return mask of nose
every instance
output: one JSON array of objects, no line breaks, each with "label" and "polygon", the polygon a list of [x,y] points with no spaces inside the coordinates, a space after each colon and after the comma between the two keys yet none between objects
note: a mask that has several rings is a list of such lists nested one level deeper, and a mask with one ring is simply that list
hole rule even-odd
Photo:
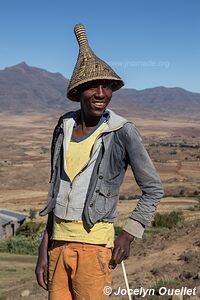
[{"label": "nose", "polygon": [[104,92],[103,85],[100,85],[96,88],[95,97],[99,99],[103,99],[105,97]]}]

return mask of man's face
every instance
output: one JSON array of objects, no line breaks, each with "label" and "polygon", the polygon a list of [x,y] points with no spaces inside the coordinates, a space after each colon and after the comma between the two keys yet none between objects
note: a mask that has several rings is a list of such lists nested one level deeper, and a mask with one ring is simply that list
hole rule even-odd
[{"label": "man's face", "polygon": [[87,83],[83,88],[82,86],[82,90],[80,94],[80,98],[81,108],[86,116],[98,117],[102,115],[110,101],[112,96],[112,90],[110,81],[106,80],[97,80]]}]

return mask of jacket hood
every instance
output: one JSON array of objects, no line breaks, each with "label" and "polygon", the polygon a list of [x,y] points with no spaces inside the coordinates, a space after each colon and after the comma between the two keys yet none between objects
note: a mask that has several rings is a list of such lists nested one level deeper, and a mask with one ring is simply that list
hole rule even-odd
[{"label": "jacket hood", "polygon": [[[108,113],[110,117],[108,119],[108,128],[103,132],[108,132],[117,130],[121,128],[124,124],[128,123],[132,123],[125,118],[119,115],[110,109],[107,109],[104,111]],[[65,122],[66,120],[72,118],[76,123],[78,119],[79,119],[81,111],[80,109],[76,111],[72,111],[67,113],[63,116],[63,121]]]},{"label": "jacket hood", "polygon": [[110,118],[108,120],[108,124],[109,130],[107,131],[113,131],[118,129],[122,127],[125,123],[129,123],[131,121],[129,121],[123,117],[117,114],[113,111],[110,109],[106,109],[106,112],[108,112],[110,116]]}]

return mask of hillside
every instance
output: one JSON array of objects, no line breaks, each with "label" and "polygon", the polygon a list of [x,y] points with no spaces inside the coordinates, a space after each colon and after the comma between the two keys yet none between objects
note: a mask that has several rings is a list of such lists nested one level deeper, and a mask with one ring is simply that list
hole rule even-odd
[{"label": "hillside", "polygon": [[162,115],[183,116],[189,117],[198,118],[199,114],[200,104],[200,93],[193,93],[178,87],[171,88],[161,87],[155,87],[142,90],[127,89],[123,89],[116,93],[116,102],[119,107],[124,107],[124,102],[126,105],[126,107],[132,107],[136,109],[136,111],[152,113],[155,116]]},{"label": "hillside", "polygon": [[43,69],[38,68],[29,66],[24,62],[19,64],[12,67],[6,68],[4,70],[0,70],[0,99],[1,111],[8,111],[14,113],[28,112],[33,111],[44,112],[50,109],[58,109],[64,107],[68,109],[67,105],[67,101],[65,99],[65,94],[68,81],[64,76],[59,73],[52,73],[47,71]]},{"label": "hillside", "polygon": [[[59,73],[52,73],[40,68],[29,66],[24,62],[20,63],[20,64],[0,70],[0,111],[3,112],[7,111],[11,113],[40,112],[45,112],[49,110],[60,110],[67,111],[78,107],[77,103],[74,103],[66,99],[65,93],[69,80]],[[158,87],[141,90],[129,89],[124,88],[114,93],[110,106],[111,108],[115,108],[117,111],[129,116],[133,114],[136,115],[151,114],[152,117],[164,116],[169,114],[173,116],[181,116],[195,119],[199,119],[200,111],[200,94],[190,92],[178,87],[174,88]]]}]

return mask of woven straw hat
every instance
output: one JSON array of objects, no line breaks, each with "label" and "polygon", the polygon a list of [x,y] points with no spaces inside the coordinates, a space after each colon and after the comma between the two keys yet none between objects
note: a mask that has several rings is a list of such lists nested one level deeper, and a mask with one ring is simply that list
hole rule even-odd
[{"label": "woven straw hat", "polygon": [[113,71],[111,67],[102,60],[97,57],[89,46],[86,34],[85,27],[81,24],[77,24],[74,28],[75,35],[79,44],[79,53],[77,61],[71,78],[68,87],[67,92],[67,96],[70,100],[79,102],[79,98],[77,95],[78,90],[81,85],[91,81],[103,79],[104,80],[112,80],[112,90],[115,91],[121,88],[124,84],[121,78]]}]

